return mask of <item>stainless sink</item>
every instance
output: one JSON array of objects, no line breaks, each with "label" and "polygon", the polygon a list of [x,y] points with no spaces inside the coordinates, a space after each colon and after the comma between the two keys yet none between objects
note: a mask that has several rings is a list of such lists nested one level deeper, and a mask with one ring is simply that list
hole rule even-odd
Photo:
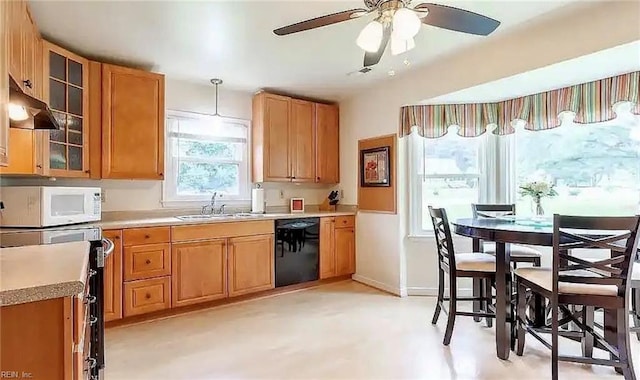
[{"label": "stainless sink", "polygon": [[218,218],[230,217],[233,215],[229,214],[195,214],[193,215],[188,215],[178,216],[175,218],[182,220],[187,221],[208,220]]}]

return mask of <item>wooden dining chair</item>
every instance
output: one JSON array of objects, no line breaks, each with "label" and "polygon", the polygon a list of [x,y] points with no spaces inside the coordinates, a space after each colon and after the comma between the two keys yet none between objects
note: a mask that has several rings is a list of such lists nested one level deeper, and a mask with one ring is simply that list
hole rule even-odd
[{"label": "wooden dining chair", "polygon": [[[449,345],[452,335],[456,316],[465,316],[495,318],[495,313],[490,310],[489,306],[492,302],[492,292],[482,292],[481,296],[467,297],[457,297],[457,279],[462,278],[473,278],[489,284],[482,289],[490,288],[495,282],[495,271],[496,263],[495,256],[483,253],[455,253],[449,224],[445,208],[433,208],[429,205],[429,211],[434,229],[438,258],[438,292],[437,303],[431,324],[436,324],[442,310],[448,315],[447,325],[443,342],[444,345]],[[481,311],[473,312],[457,311],[457,303],[463,301],[481,302]],[[445,279],[445,273],[449,278],[449,297],[444,297]],[[448,301],[448,311],[444,305],[444,301]]]},{"label": "wooden dining chair", "polygon": [[[503,216],[516,216],[516,204],[471,204],[473,219],[484,218],[495,218]],[[534,266],[541,267],[541,254],[538,250],[524,246],[511,243],[510,248],[511,262],[515,269],[519,263],[530,263]],[[481,246],[482,252],[495,255],[496,251],[496,247],[495,242],[482,241]]]},{"label": "wooden dining chair", "polygon": [[630,311],[633,321],[634,326],[630,328],[630,332],[635,333],[638,340],[640,340],[640,255],[636,256],[636,261],[633,265],[632,269],[631,290],[631,311]]},{"label": "wooden dining chair", "polygon": [[[517,355],[523,355],[526,333],[530,334],[552,351],[552,379],[558,379],[558,361],[611,366],[620,369],[626,380],[635,379],[631,356],[629,336],[629,304],[627,296],[630,290],[632,262],[635,258],[638,242],[638,228],[640,217],[587,217],[554,215],[553,240],[553,268],[519,268],[515,270],[515,277],[518,288],[517,311]],[[541,295],[549,300],[552,315],[550,327],[533,323],[526,315],[527,306],[526,295],[528,291]],[[559,336],[583,343],[583,356],[558,355],[558,340]],[[574,250],[570,256],[568,251],[577,249],[605,249],[611,252],[610,258],[596,261],[580,258]],[[605,309],[605,337],[594,329],[592,317],[594,308]],[[588,345],[607,351],[611,359],[593,358],[591,352],[584,349],[586,341],[590,341]],[[560,330],[560,326],[570,324],[576,326],[578,330]],[[570,309],[575,305],[583,306],[579,316]],[[551,343],[542,337],[543,332],[551,334]]]}]

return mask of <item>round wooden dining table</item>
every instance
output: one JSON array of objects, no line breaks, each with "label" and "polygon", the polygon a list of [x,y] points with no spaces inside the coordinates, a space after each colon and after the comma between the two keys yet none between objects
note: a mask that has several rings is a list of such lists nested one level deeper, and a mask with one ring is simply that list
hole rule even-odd
[{"label": "round wooden dining table", "polygon": [[[510,251],[509,247],[511,243],[549,247],[553,247],[553,228],[551,220],[517,220],[506,218],[467,218],[465,219],[457,219],[453,224],[457,235],[473,238],[473,252],[481,252],[481,241],[488,241],[495,242],[496,246],[496,342],[497,356],[501,359],[508,360],[513,341],[512,337],[515,318],[511,302],[511,278]],[[617,346],[615,315],[604,311],[604,323],[606,327],[604,333],[605,340],[613,346]],[[544,300],[539,296],[534,302],[532,319],[538,323],[544,323]],[[598,237],[599,233],[593,236]]]},{"label": "round wooden dining table", "polygon": [[481,241],[488,241],[495,242],[496,247],[496,348],[498,357],[505,360],[509,358],[511,347],[514,316],[511,303],[511,272],[509,243],[543,246],[552,246],[553,238],[553,228],[550,222],[540,221],[541,222],[527,221],[517,222],[513,220],[495,218],[459,219],[452,223],[455,228],[455,233],[459,235],[473,238],[473,252],[481,252]]}]

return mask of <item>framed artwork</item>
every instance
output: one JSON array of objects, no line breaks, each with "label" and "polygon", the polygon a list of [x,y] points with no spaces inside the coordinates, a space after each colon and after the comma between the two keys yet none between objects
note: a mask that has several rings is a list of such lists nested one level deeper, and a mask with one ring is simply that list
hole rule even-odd
[{"label": "framed artwork", "polygon": [[364,149],[360,151],[360,165],[361,171],[360,175],[361,181],[361,187],[391,187],[390,154],[390,146],[383,146],[369,149]]},{"label": "framed artwork", "polygon": [[293,213],[304,213],[305,209],[305,205],[304,198],[291,198],[290,201],[290,212]]}]

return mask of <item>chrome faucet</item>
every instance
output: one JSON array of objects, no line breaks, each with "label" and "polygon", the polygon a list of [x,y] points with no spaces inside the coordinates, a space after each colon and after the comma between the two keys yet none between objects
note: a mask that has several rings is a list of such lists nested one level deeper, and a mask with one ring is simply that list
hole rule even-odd
[{"label": "chrome faucet", "polygon": [[223,214],[224,212],[225,205],[224,204],[222,205],[218,208],[216,208],[216,198],[218,197],[218,193],[214,192],[211,198],[210,204],[203,206],[201,210],[201,214],[203,215],[207,214],[207,209],[209,214]]}]

